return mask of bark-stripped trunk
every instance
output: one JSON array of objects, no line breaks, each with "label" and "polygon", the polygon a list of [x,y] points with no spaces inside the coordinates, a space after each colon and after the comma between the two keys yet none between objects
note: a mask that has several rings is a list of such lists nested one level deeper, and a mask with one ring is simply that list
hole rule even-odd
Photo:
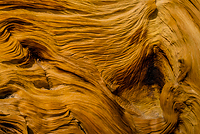
[{"label": "bark-stripped trunk", "polygon": [[197,134],[200,130],[200,36],[200,0],[98,0],[0,0],[0,134],[7,134],[63,134],[69,133],[82,134],[122,134],[139,133],[144,134],[148,133],[177,134]]}]

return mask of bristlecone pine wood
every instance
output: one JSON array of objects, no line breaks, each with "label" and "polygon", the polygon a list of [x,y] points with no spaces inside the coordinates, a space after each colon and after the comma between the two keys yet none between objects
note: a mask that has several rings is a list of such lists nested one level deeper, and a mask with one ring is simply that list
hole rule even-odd
[{"label": "bristlecone pine wood", "polygon": [[171,134],[200,134],[200,0],[0,0],[0,134]]}]

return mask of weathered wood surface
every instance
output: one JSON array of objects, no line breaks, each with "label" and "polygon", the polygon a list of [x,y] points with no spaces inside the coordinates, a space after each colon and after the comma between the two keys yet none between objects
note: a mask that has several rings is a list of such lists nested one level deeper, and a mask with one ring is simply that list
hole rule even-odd
[{"label": "weathered wood surface", "polygon": [[138,133],[143,134],[147,133],[178,134],[198,134],[200,130],[200,0],[98,0],[0,0],[0,7],[0,127],[0,134],[65,134],[69,133],[82,134],[125,134]]}]

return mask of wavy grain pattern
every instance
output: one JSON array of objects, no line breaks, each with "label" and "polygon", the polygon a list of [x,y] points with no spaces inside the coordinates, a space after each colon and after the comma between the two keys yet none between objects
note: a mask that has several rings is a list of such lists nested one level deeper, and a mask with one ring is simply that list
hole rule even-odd
[{"label": "wavy grain pattern", "polygon": [[68,133],[83,134],[134,134],[138,133],[145,134],[149,133],[156,134],[198,134],[200,127],[200,42],[200,0],[194,0],[82,0],[0,0],[0,134],[64,134]]}]

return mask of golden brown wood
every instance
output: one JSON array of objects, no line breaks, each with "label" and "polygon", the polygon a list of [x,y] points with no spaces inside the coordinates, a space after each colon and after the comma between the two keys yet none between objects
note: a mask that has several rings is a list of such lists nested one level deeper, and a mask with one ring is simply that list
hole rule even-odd
[{"label": "golden brown wood", "polygon": [[70,133],[85,134],[145,134],[149,133],[156,134],[198,134],[200,130],[200,36],[200,0],[194,0],[75,0],[0,0],[0,134],[65,134]]}]

